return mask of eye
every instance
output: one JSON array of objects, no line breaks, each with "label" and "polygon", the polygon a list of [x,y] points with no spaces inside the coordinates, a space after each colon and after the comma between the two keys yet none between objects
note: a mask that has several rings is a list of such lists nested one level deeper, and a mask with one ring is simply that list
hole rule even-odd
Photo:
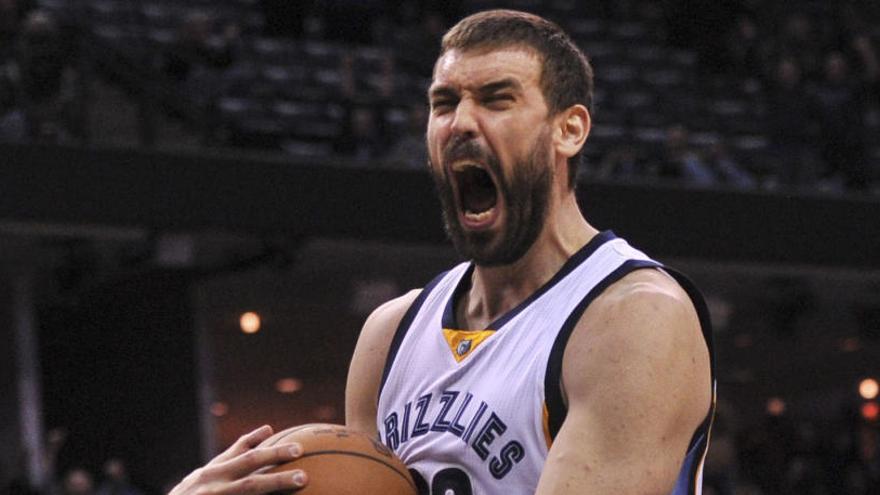
[{"label": "eye", "polygon": [[453,108],[457,102],[452,99],[439,99],[432,101],[430,105],[432,110],[436,112],[441,113],[449,110]]},{"label": "eye", "polygon": [[484,101],[488,106],[498,108],[505,107],[514,101],[513,95],[509,94],[494,94],[486,97]]}]

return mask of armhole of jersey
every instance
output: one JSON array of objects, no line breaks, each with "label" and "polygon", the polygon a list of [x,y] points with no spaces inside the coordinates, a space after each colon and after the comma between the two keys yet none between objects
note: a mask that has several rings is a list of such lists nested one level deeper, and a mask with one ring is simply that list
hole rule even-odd
[{"label": "armhole of jersey", "polygon": [[377,404],[382,393],[383,389],[400,346],[412,322],[428,295],[433,289],[449,272],[447,271],[440,274],[428,283],[407,310],[397,328],[390,344],[377,396]]},{"label": "armhole of jersey", "polygon": [[565,321],[557,336],[551,349],[546,369],[544,386],[545,402],[548,411],[547,430],[550,436],[547,440],[550,445],[560,429],[567,413],[561,390],[561,375],[564,352],[570,336],[587,307],[607,288],[634,270],[649,268],[659,268],[663,266],[657,262],[646,260],[628,260],[608,275],[591,290],[578,304]]},{"label": "armhole of jersey", "polygon": [[[709,309],[702,294],[689,278],[676,270],[664,266],[663,270],[673,277],[685,291],[691,299],[697,313],[703,336],[707,346],[710,360],[711,400],[709,411],[703,421],[693,434],[688,449],[688,453],[700,443],[704,443],[704,448],[708,448],[708,441],[716,407],[716,376],[713,331]],[[702,463],[692,467],[695,473]]]},{"label": "armhole of jersey", "polygon": [[548,412],[547,427],[550,437],[547,444],[552,442],[561,427],[567,413],[560,388],[563,357],[567,342],[575,326],[591,302],[609,286],[631,272],[639,269],[652,268],[661,269],[675,279],[688,295],[694,305],[701,326],[701,330],[709,352],[712,393],[710,408],[704,420],[694,433],[688,447],[689,452],[700,442],[708,444],[709,431],[714,418],[716,395],[715,361],[711,320],[709,310],[701,293],[687,277],[679,272],[654,261],[640,260],[628,260],[610,274],[592,289],[575,308],[566,320],[555,340],[549,357],[545,377],[545,401]]}]

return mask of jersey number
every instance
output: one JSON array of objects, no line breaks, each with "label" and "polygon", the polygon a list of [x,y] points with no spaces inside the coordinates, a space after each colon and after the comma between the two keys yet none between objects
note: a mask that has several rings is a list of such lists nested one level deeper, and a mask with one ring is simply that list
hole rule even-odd
[{"label": "jersey number", "polygon": [[464,471],[458,468],[447,468],[437,472],[432,479],[429,490],[427,482],[420,473],[413,469],[409,470],[414,480],[420,495],[472,495],[473,493],[469,477]]}]

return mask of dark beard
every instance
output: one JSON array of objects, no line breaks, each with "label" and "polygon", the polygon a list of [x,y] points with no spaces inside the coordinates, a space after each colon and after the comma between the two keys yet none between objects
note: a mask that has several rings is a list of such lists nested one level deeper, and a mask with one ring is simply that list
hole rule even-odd
[{"label": "dark beard", "polygon": [[528,158],[515,163],[511,169],[509,180],[504,174],[497,157],[483,153],[472,140],[458,145],[453,142],[449,149],[444,151],[444,157],[455,156],[478,158],[492,171],[497,180],[499,198],[503,198],[506,209],[506,220],[499,232],[484,231],[480,232],[467,231],[461,226],[457,212],[454,192],[444,168],[438,171],[431,165],[432,175],[441,204],[445,229],[457,252],[464,258],[473,260],[475,264],[482,266],[494,266],[509,265],[523,257],[536,240],[543,227],[546,217],[553,176],[552,167],[547,158],[549,131],[539,137]]}]

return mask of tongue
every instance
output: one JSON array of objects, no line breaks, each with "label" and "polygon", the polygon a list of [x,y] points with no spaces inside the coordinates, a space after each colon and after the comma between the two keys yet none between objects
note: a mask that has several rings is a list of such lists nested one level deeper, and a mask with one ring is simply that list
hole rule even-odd
[{"label": "tongue", "polygon": [[460,182],[461,186],[461,193],[462,205],[465,212],[480,213],[488,210],[495,206],[497,200],[495,187],[490,176],[485,171],[474,169],[468,171]]}]

